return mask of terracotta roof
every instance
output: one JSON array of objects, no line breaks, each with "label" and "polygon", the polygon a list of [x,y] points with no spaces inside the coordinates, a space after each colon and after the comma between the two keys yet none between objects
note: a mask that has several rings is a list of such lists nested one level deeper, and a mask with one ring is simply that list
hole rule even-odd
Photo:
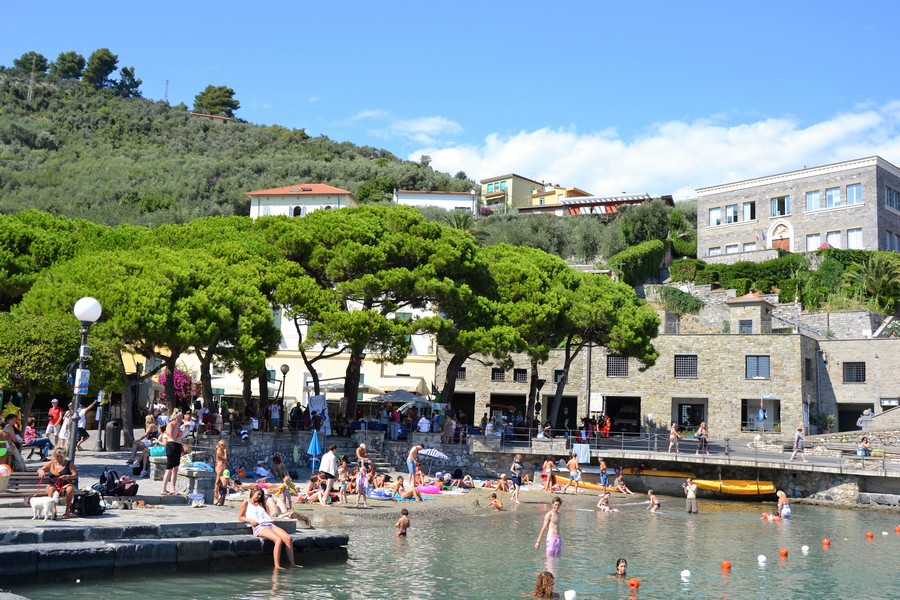
[{"label": "terracotta roof", "polygon": [[750,292],[742,296],[730,299],[726,301],[726,304],[738,304],[761,303],[767,304],[774,307],[771,303],[764,299],[754,292]]},{"label": "terracotta roof", "polygon": [[289,186],[246,192],[245,195],[250,196],[296,196],[311,195],[340,194],[353,195],[348,191],[325,184],[303,183]]}]

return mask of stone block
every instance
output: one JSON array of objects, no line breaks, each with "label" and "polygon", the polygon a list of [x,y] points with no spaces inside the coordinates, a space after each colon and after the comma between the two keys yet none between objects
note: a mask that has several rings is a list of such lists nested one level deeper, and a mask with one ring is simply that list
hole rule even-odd
[{"label": "stone block", "polygon": [[87,532],[90,528],[74,527],[49,527],[43,529],[40,534],[42,543],[47,543],[72,542],[85,540]]},{"label": "stone block", "polygon": [[3,573],[4,581],[13,581],[30,582],[36,580],[39,550],[39,546],[35,544],[8,546],[0,547],[0,561],[3,565]]},{"label": "stone block", "polygon": [[152,456],[148,458],[150,469],[150,479],[156,481],[162,481],[166,468],[166,456]]},{"label": "stone block", "polygon": [[156,525],[125,525],[123,528],[123,533],[122,535],[123,539],[137,539],[150,537],[154,537],[158,535],[158,529]]},{"label": "stone block", "polygon": [[203,471],[185,470],[179,469],[178,476],[187,478],[188,484],[188,494],[201,494],[205,497],[205,502],[211,504],[213,501],[213,495],[215,480],[215,474],[212,472]]},{"label": "stone block", "polygon": [[37,568],[39,579],[50,573],[57,572],[68,572],[97,569],[102,570],[111,570],[115,567],[116,555],[116,549],[113,545],[105,544],[101,542],[77,542],[57,545],[42,544],[39,554]]},{"label": "stone block", "polygon": [[123,538],[125,528],[120,526],[104,526],[102,527],[94,527],[86,528],[85,534],[87,540],[117,540]]},{"label": "stone block", "polygon": [[141,566],[175,564],[177,557],[177,546],[171,543],[157,540],[140,540],[132,542],[118,542],[113,545],[116,552],[115,564],[117,568],[122,568],[136,566]]},{"label": "stone block", "polygon": [[263,550],[263,540],[250,535],[246,537],[241,537],[235,536],[230,539],[229,537],[233,555],[239,556],[242,555],[256,555]]},{"label": "stone block", "polygon": [[6,533],[4,544],[27,544],[38,543],[40,540],[40,532],[31,530],[13,530]]},{"label": "stone block", "polygon": [[198,562],[207,562],[211,557],[211,552],[212,548],[209,539],[205,538],[179,540],[176,545],[177,551],[177,560],[179,565],[187,563]]}]

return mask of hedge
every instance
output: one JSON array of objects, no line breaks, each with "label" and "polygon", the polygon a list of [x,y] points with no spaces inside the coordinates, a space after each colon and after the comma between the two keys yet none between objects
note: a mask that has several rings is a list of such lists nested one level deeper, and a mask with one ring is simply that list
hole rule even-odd
[{"label": "hedge", "polygon": [[694,258],[697,254],[697,243],[696,239],[687,240],[681,238],[675,237],[670,239],[672,246],[675,255],[681,257],[689,257]]},{"label": "hedge", "polygon": [[747,294],[750,290],[752,282],[751,278],[736,278],[722,281],[722,287],[727,289],[734,288],[737,296],[741,296]]},{"label": "hedge", "polygon": [[707,266],[705,262],[701,260],[688,258],[674,260],[670,267],[670,277],[672,282],[694,281],[698,272]]},{"label": "hedge", "polygon": [[658,240],[651,240],[628,248],[621,252],[610,257],[609,265],[620,273],[624,281],[633,286],[641,283],[658,275],[658,271],[665,255],[665,242]]},{"label": "hedge", "polygon": [[719,280],[719,271],[712,269],[705,269],[696,273],[695,284],[700,285],[707,285],[717,283]]},{"label": "hedge", "polygon": [[690,294],[684,292],[677,288],[669,286],[663,286],[658,289],[659,298],[666,311],[680,315],[687,314],[697,314],[703,308],[704,302]]},{"label": "hedge", "polygon": [[798,296],[798,280],[796,279],[790,278],[779,281],[779,303],[793,303]]},{"label": "hedge", "polygon": [[760,293],[767,294],[771,292],[773,286],[773,282],[768,279],[758,279],[751,284],[751,290]]}]

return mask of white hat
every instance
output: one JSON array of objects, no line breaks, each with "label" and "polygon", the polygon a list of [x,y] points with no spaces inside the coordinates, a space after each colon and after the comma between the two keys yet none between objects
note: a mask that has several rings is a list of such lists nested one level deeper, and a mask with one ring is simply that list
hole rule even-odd
[{"label": "white hat", "polygon": [[56,398],[53,398],[51,401],[51,403],[57,403],[60,401]]}]

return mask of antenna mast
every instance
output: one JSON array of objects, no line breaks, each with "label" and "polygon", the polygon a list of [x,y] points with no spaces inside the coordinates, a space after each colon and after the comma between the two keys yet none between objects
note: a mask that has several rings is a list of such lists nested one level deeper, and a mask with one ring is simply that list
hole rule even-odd
[{"label": "antenna mast", "polygon": [[165,80],[165,91],[164,100],[168,105],[168,95],[169,79]]}]

